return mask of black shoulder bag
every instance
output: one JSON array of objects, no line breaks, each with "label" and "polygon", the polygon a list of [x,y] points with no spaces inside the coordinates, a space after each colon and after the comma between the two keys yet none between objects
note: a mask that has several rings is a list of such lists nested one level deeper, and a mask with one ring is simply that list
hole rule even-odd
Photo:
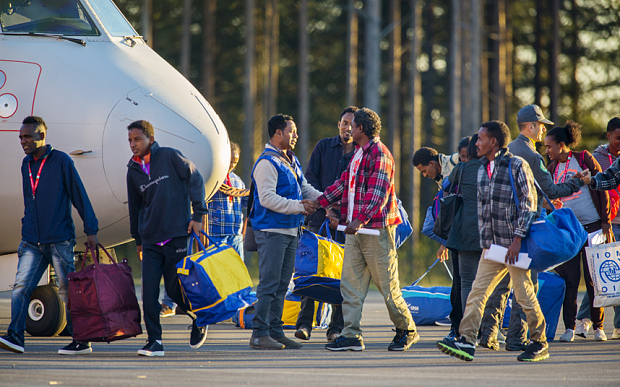
[{"label": "black shoulder bag", "polygon": [[456,183],[452,182],[449,188],[448,195],[440,199],[440,205],[439,212],[434,224],[433,231],[440,238],[447,240],[455,217],[462,205],[462,196],[460,193],[460,183],[464,167],[461,165],[458,175],[457,192],[453,192],[453,189]]}]

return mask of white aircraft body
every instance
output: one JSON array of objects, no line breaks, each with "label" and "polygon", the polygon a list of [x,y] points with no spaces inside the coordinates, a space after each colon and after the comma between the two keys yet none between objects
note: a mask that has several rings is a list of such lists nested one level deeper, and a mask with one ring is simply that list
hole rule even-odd
[{"label": "white aircraft body", "polygon": [[[99,222],[99,241],[106,246],[113,246],[130,240],[126,185],[127,164],[132,155],[127,140],[127,126],[135,120],[146,119],[155,127],[155,138],[161,146],[177,148],[197,166],[204,179],[207,196],[211,196],[225,178],[230,162],[229,140],[225,126],[210,105],[186,79],[149,47],[131,26],[111,0],[16,0],[0,3],[0,291],[10,289],[16,272],[16,253],[21,237],[21,221],[24,209],[20,168],[24,155],[18,136],[22,120],[29,115],[42,116],[48,127],[47,142],[57,149],[70,154],[84,183]],[[79,248],[85,240],[82,220],[74,209],[73,215]]]}]

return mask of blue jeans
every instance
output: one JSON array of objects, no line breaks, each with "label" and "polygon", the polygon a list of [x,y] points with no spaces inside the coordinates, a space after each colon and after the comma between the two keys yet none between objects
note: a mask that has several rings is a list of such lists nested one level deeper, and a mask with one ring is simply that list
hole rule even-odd
[{"label": "blue jeans", "polygon": [[244,260],[243,237],[243,235],[217,235],[215,236],[209,235],[209,237],[217,242],[218,244],[223,243],[227,244],[234,248],[240,256],[243,262]]},{"label": "blue jeans", "polygon": [[[74,253],[75,239],[65,241],[39,245],[23,241],[19,244],[18,253],[19,260],[15,282],[12,292],[11,307],[11,321],[8,328],[7,333],[18,338],[23,342],[30,300],[32,293],[37,286],[48,265],[53,265],[58,280],[59,294],[66,306],[68,302],[68,284],[67,277],[69,273],[75,271],[74,260]],[[68,308],[66,314],[68,332],[72,335],[72,324]]]},{"label": "blue jeans", "polygon": [[252,321],[253,331],[252,337],[270,336],[276,338],[284,336],[282,316],[285,297],[293,272],[299,237],[273,232],[266,232],[255,230],[255,237],[258,245],[259,265],[259,283],[256,291],[257,301],[255,305],[255,315]]}]

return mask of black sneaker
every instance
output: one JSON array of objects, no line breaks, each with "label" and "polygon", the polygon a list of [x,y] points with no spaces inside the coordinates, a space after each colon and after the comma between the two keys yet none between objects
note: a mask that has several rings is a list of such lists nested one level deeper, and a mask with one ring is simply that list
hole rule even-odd
[{"label": "black sneaker", "polygon": [[544,342],[531,341],[530,345],[528,346],[526,350],[517,357],[517,360],[521,361],[525,361],[534,362],[544,360],[549,358],[548,345],[546,341]]},{"label": "black sneaker", "polygon": [[164,356],[164,350],[163,345],[154,340],[152,341],[148,341],[147,343],[142,349],[138,350],[138,355],[141,356],[146,356],[150,357],[159,356]]},{"label": "black sneaker", "polygon": [[300,327],[302,328],[297,329],[295,333],[294,334],[295,337],[302,340],[309,340],[311,335],[309,329],[305,327]]},{"label": "black sneaker", "polygon": [[524,351],[528,348],[528,344],[526,343],[508,343],[507,341],[505,348],[508,351],[512,351],[514,352],[519,351]]},{"label": "black sneaker", "polygon": [[84,342],[73,340],[70,344],[58,350],[58,355],[77,355],[81,354],[92,353],[92,348],[90,342]]},{"label": "black sneaker", "polygon": [[193,320],[193,324],[187,328],[191,329],[190,340],[189,346],[193,349],[197,349],[201,347],[204,343],[206,341],[207,335],[208,326],[198,327],[197,324],[197,320]]},{"label": "black sneaker", "polygon": [[0,337],[0,349],[2,349],[16,353],[24,353],[24,343],[13,335],[7,333],[7,335]]},{"label": "black sneaker", "polygon": [[419,334],[415,331],[402,330],[398,328],[394,330],[396,334],[388,348],[389,351],[406,351],[410,346],[414,344],[420,340]]},{"label": "black sneaker", "polygon": [[443,339],[443,340],[437,342],[437,346],[440,351],[451,356],[456,357],[462,360],[467,361],[473,361],[474,357],[475,349],[474,345],[469,343],[462,337],[455,341]]},{"label": "black sneaker", "polygon": [[492,350],[498,351],[499,349],[499,343],[497,339],[490,338],[486,339],[481,339],[478,345]]},{"label": "black sneaker", "polygon": [[332,342],[325,345],[326,349],[334,351],[345,351],[349,350],[356,351],[363,351],[365,347],[361,338],[347,338],[341,335]]}]

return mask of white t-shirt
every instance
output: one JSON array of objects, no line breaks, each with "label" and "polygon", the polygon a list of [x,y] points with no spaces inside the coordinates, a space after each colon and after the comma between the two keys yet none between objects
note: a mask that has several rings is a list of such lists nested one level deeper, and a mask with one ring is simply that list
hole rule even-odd
[{"label": "white t-shirt", "polygon": [[352,222],[352,215],[354,206],[355,190],[357,182],[356,179],[359,168],[361,162],[363,151],[361,146],[355,153],[351,161],[349,166],[349,170],[348,193],[348,197],[347,218],[348,222]]}]

